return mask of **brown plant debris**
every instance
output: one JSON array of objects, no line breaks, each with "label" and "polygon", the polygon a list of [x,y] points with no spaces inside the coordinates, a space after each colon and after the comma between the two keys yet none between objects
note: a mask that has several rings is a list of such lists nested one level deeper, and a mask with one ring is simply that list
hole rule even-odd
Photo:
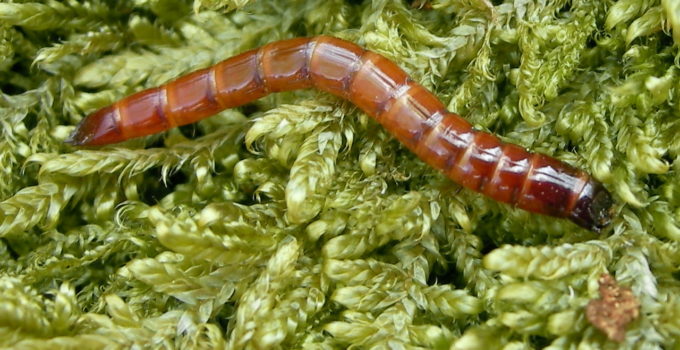
[{"label": "brown plant debris", "polygon": [[586,307],[586,317],[591,324],[606,334],[609,339],[618,342],[623,342],[625,335],[625,329],[628,324],[639,316],[639,311],[640,303],[633,294],[630,288],[619,286],[611,275],[603,273],[598,281],[599,285],[599,291],[601,298],[591,300]]}]

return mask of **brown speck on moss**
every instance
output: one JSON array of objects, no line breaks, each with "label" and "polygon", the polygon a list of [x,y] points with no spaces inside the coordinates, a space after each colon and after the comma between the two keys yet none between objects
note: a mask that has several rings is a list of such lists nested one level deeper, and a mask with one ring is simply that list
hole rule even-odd
[{"label": "brown speck on moss", "polygon": [[432,4],[429,0],[415,0],[411,2],[411,8],[416,9],[431,10],[433,9]]},{"label": "brown speck on moss", "polygon": [[598,281],[599,285],[599,291],[601,298],[591,300],[586,307],[586,317],[591,324],[606,334],[609,339],[618,342],[623,342],[625,335],[625,329],[628,324],[639,316],[639,311],[640,303],[629,288],[619,286],[611,275],[605,273],[601,275]]}]

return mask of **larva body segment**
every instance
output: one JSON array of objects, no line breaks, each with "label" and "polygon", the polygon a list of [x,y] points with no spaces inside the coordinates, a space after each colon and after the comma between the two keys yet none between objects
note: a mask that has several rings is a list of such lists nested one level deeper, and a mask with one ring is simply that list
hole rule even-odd
[{"label": "larva body segment", "polygon": [[582,227],[598,231],[610,222],[612,198],[602,185],[583,172],[548,156],[529,152],[518,146],[501,142],[495,135],[474,130],[470,124],[459,116],[446,110],[445,106],[429,91],[415,82],[398,66],[381,55],[365,50],[355,44],[332,37],[319,36],[278,41],[225,60],[209,68],[194,72],[162,86],[136,93],[94,113],[83,120],[72,135],[70,142],[76,145],[103,145],[151,134],[200,120],[224,109],[243,105],[271,93],[313,87],[347,99],[375,119],[408,148],[423,160],[461,185],[497,200],[532,212],[569,219]]},{"label": "larva body segment", "polygon": [[267,94],[259,72],[259,63],[258,50],[251,50],[221,62],[211,67],[211,72],[215,86],[216,95],[216,99],[224,109],[231,108],[261,98]]}]

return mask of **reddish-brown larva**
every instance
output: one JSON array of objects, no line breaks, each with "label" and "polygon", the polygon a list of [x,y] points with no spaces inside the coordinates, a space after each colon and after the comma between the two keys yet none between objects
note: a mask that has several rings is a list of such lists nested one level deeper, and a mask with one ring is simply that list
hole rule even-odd
[{"label": "reddish-brown larva", "polygon": [[468,122],[450,111],[429,91],[414,81],[394,63],[380,55],[343,40],[326,36],[278,41],[228,59],[208,68],[194,72],[162,86],[138,92],[92,114],[83,120],[68,141],[75,145],[104,145],[159,132],[177,126],[192,123],[228,108],[240,106],[274,92],[314,87],[349,100],[378,121],[395,137],[427,163],[443,172],[455,182],[495,199],[529,211],[568,219],[585,228],[598,231],[610,222],[612,198],[602,185],[587,174],[549,156],[529,152],[518,146],[501,142],[495,135],[474,130]]}]

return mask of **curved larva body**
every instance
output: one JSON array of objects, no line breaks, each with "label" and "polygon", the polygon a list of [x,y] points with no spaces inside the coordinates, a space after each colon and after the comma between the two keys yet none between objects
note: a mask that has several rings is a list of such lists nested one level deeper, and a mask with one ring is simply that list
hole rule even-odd
[{"label": "curved larva body", "polygon": [[225,109],[243,105],[271,93],[313,87],[347,99],[374,118],[407,147],[430,165],[442,171],[455,182],[497,200],[537,213],[568,218],[580,226],[597,231],[609,222],[612,198],[602,185],[583,172],[548,156],[529,152],[515,145],[504,143],[491,134],[474,130],[469,123],[454,113],[450,113],[436,97],[423,87],[410,79],[404,71],[383,56],[363,49],[355,44],[332,37],[319,36],[278,41],[228,59],[208,68],[194,72],[162,86],[138,92],[92,114],[82,121],[72,136],[71,142],[76,145],[104,145],[159,132],[177,126],[192,123]]}]

